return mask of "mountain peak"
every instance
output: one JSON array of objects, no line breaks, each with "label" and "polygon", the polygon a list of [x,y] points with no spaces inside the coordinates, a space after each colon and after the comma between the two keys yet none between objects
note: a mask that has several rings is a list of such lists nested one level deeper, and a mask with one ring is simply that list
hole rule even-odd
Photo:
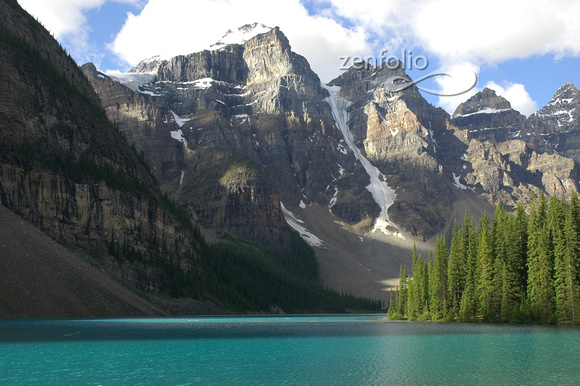
[{"label": "mountain peak", "polygon": [[481,91],[477,93],[464,102],[460,104],[454,112],[453,117],[463,116],[471,114],[493,112],[504,110],[511,110],[512,108],[510,102],[503,97],[496,94],[494,90],[486,87]]},{"label": "mountain peak", "polygon": [[570,90],[568,89],[574,90],[578,90],[574,85],[572,82],[568,82],[566,83],[558,89],[556,93],[560,92],[561,91]]},{"label": "mountain peak", "polygon": [[222,48],[228,45],[235,44],[243,44],[250,39],[259,34],[270,32],[273,29],[261,23],[256,22],[252,23],[243,25],[235,30],[228,30],[222,37],[219,41],[211,45],[209,48],[213,50]]},{"label": "mountain peak", "polygon": [[562,86],[558,89],[548,104],[548,106],[563,103],[570,103],[574,99],[580,96],[580,90],[574,86],[572,82],[567,82]]},{"label": "mountain peak", "polygon": [[155,73],[160,65],[164,62],[163,61],[169,58],[164,58],[160,55],[156,55],[149,58],[142,60],[133,68],[128,71],[131,73]]}]

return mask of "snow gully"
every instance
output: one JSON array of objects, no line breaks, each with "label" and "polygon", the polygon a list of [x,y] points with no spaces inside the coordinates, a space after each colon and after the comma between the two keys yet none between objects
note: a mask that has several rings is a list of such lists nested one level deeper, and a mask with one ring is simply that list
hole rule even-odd
[{"label": "snow gully", "polygon": [[348,126],[348,114],[346,110],[349,104],[348,101],[340,96],[340,86],[330,86],[322,84],[322,87],[329,91],[330,96],[325,100],[331,108],[336,125],[342,133],[345,141],[350,149],[352,150],[355,157],[363,166],[370,178],[370,184],[365,188],[371,193],[373,198],[382,210],[375,221],[373,232],[377,230],[381,231],[385,234],[403,237],[398,228],[394,223],[390,221],[388,214],[388,209],[394,202],[396,195],[395,190],[388,186],[384,175],[362,155],[360,151],[354,144],[353,136]]}]

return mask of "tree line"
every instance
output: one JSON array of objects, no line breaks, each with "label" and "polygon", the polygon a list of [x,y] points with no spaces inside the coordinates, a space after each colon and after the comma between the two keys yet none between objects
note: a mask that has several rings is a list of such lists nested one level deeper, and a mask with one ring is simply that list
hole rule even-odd
[{"label": "tree line", "polygon": [[580,256],[578,236],[580,232],[580,206],[578,196],[573,194],[569,202],[552,195],[548,200],[543,192],[538,196],[532,195],[528,216],[521,204],[514,213],[507,213],[501,203],[497,206],[491,224],[485,212],[481,217],[477,228],[474,219],[465,214],[462,229],[454,225],[449,249],[444,237],[438,238],[434,250],[429,252],[428,262],[424,261],[414,247],[412,259],[412,272],[407,273],[405,268],[401,267],[399,284],[395,293],[391,292],[388,314],[389,319],[449,321],[466,321],[481,320],[489,322],[538,323],[552,323],[563,320],[579,323],[580,289]]}]

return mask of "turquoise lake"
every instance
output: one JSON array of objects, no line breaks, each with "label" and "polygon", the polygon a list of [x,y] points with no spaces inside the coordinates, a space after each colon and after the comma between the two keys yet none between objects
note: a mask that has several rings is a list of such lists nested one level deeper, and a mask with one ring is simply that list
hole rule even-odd
[{"label": "turquoise lake", "polygon": [[495,325],[451,323],[385,322],[382,315],[344,316],[312,316],[214,317],[116,319],[0,320],[0,385],[45,384],[129,385],[138,384],[262,385],[283,384],[312,385],[435,384],[580,384],[580,329],[572,327]]}]

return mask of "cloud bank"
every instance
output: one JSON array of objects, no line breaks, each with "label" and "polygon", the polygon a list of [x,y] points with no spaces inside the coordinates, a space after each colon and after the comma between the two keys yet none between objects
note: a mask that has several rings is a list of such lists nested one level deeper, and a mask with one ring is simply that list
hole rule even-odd
[{"label": "cloud bank", "polygon": [[[386,47],[392,52],[418,47],[425,52],[430,62],[450,71],[479,71],[483,68],[496,66],[507,60],[528,58],[538,55],[551,55],[555,58],[580,56],[580,23],[576,20],[580,12],[580,2],[575,0],[384,0],[357,2],[350,0],[281,0],[274,3],[263,0],[149,0],[20,0],[21,5],[40,20],[60,41],[64,41],[75,58],[90,58],[90,54],[96,52],[89,42],[90,29],[85,16],[87,10],[100,7],[107,1],[114,1],[140,5],[140,13],[128,13],[124,26],[107,48],[129,66],[154,55],[172,56],[201,50],[216,42],[226,31],[248,23],[257,22],[272,26],[279,26],[288,37],[294,51],[306,57],[323,81],[328,81],[340,74],[341,56],[378,56]],[[523,85],[511,84],[508,80],[500,86],[514,107],[527,114],[535,105]],[[462,101],[479,89],[475,89],[463,96],[439,98],[439,105],[451,112]],[[436,80],[443,92],[452,88],[451,79]]]},{"label": "cloud bank", "polygon": [[345,28],[333,19],[318,15],[310,15],[305,7],[297,0],[286,0],[273,6],[271,1],[261,0],[236,1],[232,0],[198,0],[194,2],[179,0],[150,0],[139,15],[130,14],[124,26],[112,44],[111,49],[129,63],[134,64],[143,59],[154,55],[171,56],[199,51],[207,48],[221,38],[228,29],[233,30],[247,23],[259,22],[272,27],[278,26],[288,38],[294,51],[306,57],[312,67],[325,82],[339,75],[340,56],[349,55],[368,55],[373,52],[363,28]]}]

